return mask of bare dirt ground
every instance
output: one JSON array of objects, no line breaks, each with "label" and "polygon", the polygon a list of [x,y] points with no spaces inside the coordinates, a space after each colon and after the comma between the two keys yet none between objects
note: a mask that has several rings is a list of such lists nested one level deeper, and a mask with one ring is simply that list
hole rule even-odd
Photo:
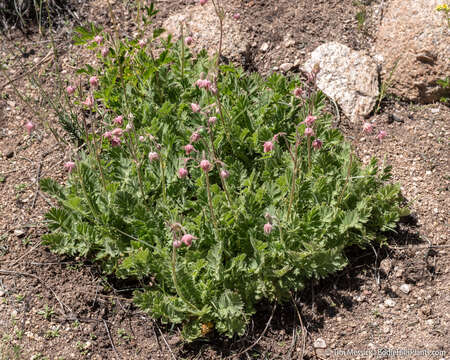
[{"label": "bare dirt ground", "polygon": [[[38,191],[37,178],[52,177],[64,182],[63,162],[68,160],[68,150],[58,146],[53,137],[45,131],[42,120],[55,121],[51,114],[40,112],[40,117],[16,95],[15,88],[30,98],[36,109],[46,101],[29,81],[33,73],[48,79],[46,89],[55,91],[52,72],[56,69],[49,36],[40,36],[35,29],[26,34],[8,28],[1,37],[0,57],[8,66],[8,74],[13,83],[0,73],[0,359],[219,359],[238,354],[261,338],[254,348],[234,358],[281,359],[347,359],[391,358],[414,359],[448,359],[450,355],[450,247],[448,226],[450,109],[441,104],[417,105],[389,97],[383,102],[381,114],[373,116],[378,128],[387,130],[388,136],[381,142],[362,134],[361,124],[353,124],[343,117],[337,123],[364,162],[373,156],[393,166],[393,181],[401,183],[403,195],[413,213],[400,223],[396,233],[389,234],[389,247],[362,250],[349,249],[350,266],[334,276],[314,283],[297,296],[297,305],[308,333],[304,344],[296,308],[292,303],[277,307],[271,319],[273,304],[262,304],[244,338],[228,340],[213,334],[203,341],[189,345],[182,342],[177,329],[160,324],[135,308],[131,301],[134,284],[125,284],[103,276],[95,265],[80,259],[51,254],[40,242],[40,237],[46,230],[43,216],[51,201]],[[332,40],[340,41],[356,49],[368,49],[373,41],[375,25],[381,15],[385,1],[355,2],[351,0],[326,0],[236,1],[225,4],[230,13],[239,12],[242,30],[251,38],[252,48],[241,64],[247,69],[266,74],[282,63],[299,59],[302,63],[308,53],[322,43]],[[61,21],[54,32],[55,42],[62,59],[63,76],[70,79],[78,62],[91,56],[71,45],[72,28],[78,23],[93,21],[107,28],[111,26],[105,1],[75,2],[67,21]],[[124,34],[133,35],[135,10],[125,1],[113,1],[113,8]],[[193,1],[158,1],[158,24],[170,14],[192,5]],[[23,126],[31,118],[37,125],[37,130],[29,137]],[[355,16],[364,10],[367,18],[362,26]],[[396,356],[394,351],[407,349],[417,351]],[[263,43],[269,43],[268,51],[259,51]]]}]

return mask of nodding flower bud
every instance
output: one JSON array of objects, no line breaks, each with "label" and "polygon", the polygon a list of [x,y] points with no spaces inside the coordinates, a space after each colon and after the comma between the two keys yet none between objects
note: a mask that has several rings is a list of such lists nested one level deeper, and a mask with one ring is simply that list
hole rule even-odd
[{"label": "nodding flower bud", "polygon": [[154,152],[149,152],[149,155],[148,155],[150,162],[154,161],[159,159],[159,157],[158,153]]},{"label": "nodding flower bud", "polygon": [[363,125],[363,131],[366,133],[371,133],[373,130],[374,126],[373,124],[369,122],[365,122]]},{"label": "nodding flower bud", "polygon": [[187,246],[191,246],[192,242],[193,239],[197,239],[192,235],[190,234],[186,234],[182,236],[181,241],[182,242]]},{"label": "nodding flower bud", "polygon": [[216,95],[218,91],[216,85],[212,84],[210,85],[208,90],[209,90],[211,94]]},{"label": "nodding flower bud", "polygon": [[139,135],[139,141],[141,142],[145,142],[145,137],[141,135],[140,137]]},{"label": "nodding flower bud", "polygon": [[116,147],[121,145],[121,139],[118,137],[115,136],[110,140],[111,144],[112,147]]},{"label": "nodding flower bud", "polygon": [[272,141],[266,141],[263,146],[264,150],[265,153],[269,152],[273,150],[273,147],[274,145]]},{"label": "nodding flower bud", "polygon": [[202,6],[206,4],[207,2],[207,0],[199,0],[199,4]]},{"label": "nodding flower bud", "polygon": [[214,125],[216,123],[217,119],[217,117],[209,117],[208,122],[210,125]]},{"label": "nodding flower bud", "polygon": [[92,95],[88,95],[86,99],[82,104],[88,107],[93,107],[94,103],[94,99]]},{"label": "nodding flower bud", "polygon": [[188,145],[184,146],[184,149],[187,155],[189,155],[191,152],[195,150],[194,146],[191,144],[186,144]]},{"label": "nodding flower bud", "polygon": [[377,139],[381,141],[384,137],[386,137],[387,134],[386,131],[382,130],[380,130],[377,136]]},{"label": "nodding flower bud", "polygon": [[301,97],[303,92],[301,88],[299,87],[298,87],[294,89],[293,93],[295,97],[299,98]]},{"label": "nodding flower bud", "polygon": [[200,105],[199,105],[195,103],[191,103],[191,108],[194,113],[199,113],[201,109]]},{"label": "nodding flower bud", "polygon": [[173,247],[176,248],[180,248],[182,244],[183,243],[179,240],[174,240],[173,243]]},{"label": "nodding flower bud", "polygon": [[281,136],[283,136],[287,134],[283,132],[281,132],[276,134],[273,136],[273,142],[278,142],[278,138]]},{"label": "nodding flower bud", "polygon": [[309,127],[311,127],[314,123],[316,119],[316,117],[311,115],[308,115],[304,121],[305,124]]},{"label": "nodding flower bud", "polygon": [[92,76],[89,80],[90,85],[94,87],[97,87],[99,83],[99,81],[97,77],[96,76]]},{"label": "nodding flower bud", "polygon": [[264,226],[264,233],[269,234],[271,233],[273,227],[272,224],[268,223],[267,222]]},{"label": "nodding flower bud", "polygon": [[312,128],[308,127],[305,130],[304,135],[310,137],[310,136],[314,136],[314,130]]},{"label": "nodding flower bud", "polygon": [[102,43],[103,39],[103,37],[99,35],[97,35],[96,37],[95,35],[94,41],[99,45]]},{"label": "nodding flower bud", "polygon": [[220,177],[223,179],[227,179],[230,175],[228,171],[224,169],[221,169],[219,175],[220,173]]},{"label": "nodding flower bud", "polygon": [[198,141],[201,137],[201,136],[197,131],[193,133],[190,138],[190,142],[192,142],[193,143]]},{"label": "nodding flower bud", "polygon": [[181,168],[178,170],[178,174],[179,178],[183,178],[187,177],[188,173],[188,170],[184,168]]},{"label": "nodding flower bud", "polygon": [[123,130],[120,128],[116,128],[112,130],[111,133],[114,136],[121,137],[123,134]]},{"label": "nodding flower bud", "polygon": [[318,150],[322,147],[323,143],[320,139],[315,139],[312,143],[313,148],[317,150]]},{"label": "nodding flower bud", "polygon": [[205,159],[200,162],[200,168],[205,172],[209,172],[211,170],[212,166],[210,162],[207,160]]},{"label": "nodding flower bud", "polygon": [[35,126],[31,121],[28,121],[24,126],[28,133],[30,135],[33,130],[34,130]]},{"label": "nodding flower bud", "polygon": [[69,173],[75,168],[75,163],[71,161],[69,161],[64,164],[64,168],[66,168],[67,169]]},{"label": "nodding flower bud", "polygon": [[193,42],[194,41],[192,37],[190,36],[189,36],[185,38],[185,44],[188,46],[190,46]]},{"label": "nodding flower bud", "polygon": [[235,13],[233,16],[234,21],[235,20],[239,20],[240,18],[240,14],[239,13]]},{"label": "nodding flower bud", "polygon": [[117,116],[113,121],[115,124],[122,125],[123,123],[123,116],[119,115],[121,116]]},{"label": "nodding flower bud", "polygon": [[105,48],[102,48],[101,53],[102,56],[105,57],[109,54],[109,49],[107,47],[103,47]]},{"label": "nodding flower bud", "polygon": [[68,86],[66,89],[66,91],[69,96],[73,94],[74,94],[74,93],[76,89],[74,86]]},{"label": "nodding flower bud", "polygon": [[112,136],[113,136],[111,131],[106,131],[103,135],[104,138],[111,140]]},{"label": "nodding flower bud", "polygon": [[141,39],[140,41],[139,39],[138,45],[142,48],[146,46],[147,42],[147,40],[145,39]]}]

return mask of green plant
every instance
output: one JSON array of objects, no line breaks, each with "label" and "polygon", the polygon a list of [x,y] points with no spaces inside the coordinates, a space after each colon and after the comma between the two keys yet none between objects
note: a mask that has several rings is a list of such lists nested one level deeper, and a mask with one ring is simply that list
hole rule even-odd
[{"label": "green plant", "polygon": [[393,66],[388,76],[381,84],[379,94],[376,102],[375,111],[374,113],[376,114],[380,111],[381,103],[387,95],[387,93],[391,86],[393,81],[393,76],[396,70],[401,59],[401,57],[398,57],[394,62]]},{"label": "green plant", "polygon": [[[386,183],[390,176],[390,167],[380,168],[374,158],[366,168],[352,155],[352,149],[339,132],[331,127],[331,118],[323,112],[325,95],[316,91],[313,83],[305,84],[299,92],[299,81],[274,74],[265,79],[232,66],[219,65],[218,56],[211,60],[204,51],[194,57],[185,46],[183,38],[177,43],[159,38],[161,30],[155,30],[149,41],[117,39],[94,27],[78,29],[77,44],[85,44],[94,51],[101,49],[99,69],[87,65],[78,73],[88,77],[92,90],[69,89],[70,96],[68,112],[79,122],[85,146],[66,167],[71,174],[64,186],[50,179],[41,179],[41,189],[59,200],[59,206],[50,210],[46,216],[51,232],[42,237],[54,252],[90,257],[101,264],[105,272],[123,278],[137,279],[148,285],[152,276],[152,284],[134,292],[136,305],[165,322],[183,325],[183,337],[190,342],[214,330],[227,336],[242,335],[259,301],[284,301],[289,299],[291,291],[299,291],[311,278],[322,278],[346,266],[345,248],[354,245],[364,247],[372,241],[385,242],[384,232],[393,230],[401,214],[399,186]],[[215,2],[219,20],[224,10]],[[148,7],[145,11],[150,18],[156,11]]]},{"label": "green plant", "polygon": [[439,5],[436,7],[436,11],[441,12],[443,13],[445,20],[446,18],[447,25],[450,29],[450,8],[448,4],[444,3],[444,4]]},{"label": "green plant", "polygon": [[45,304],[44,308],[41,310],[37,312],[37,314],[42,315],[46,320],[50,320],[51,318],[54,314],[54,310],[46,304]]},{"label": "green plant", "polygon": [[447,94],[446,96],[442,96],[439,101],[445,104],[446,104],[450,103],[450,98],[448,94],[450,93],[450,76],[445,77],[447,78],[439,79],[437,80],[437,84],[440,85],[443,90],[443,92]]}]

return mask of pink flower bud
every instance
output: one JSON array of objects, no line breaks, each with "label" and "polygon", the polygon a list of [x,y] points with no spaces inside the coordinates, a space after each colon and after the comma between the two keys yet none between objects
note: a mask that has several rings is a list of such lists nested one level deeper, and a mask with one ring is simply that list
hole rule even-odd
[{"label": "pink flower bud", "polygon": [[203,88],[207,89],[208,90],[210,89],[212,84],[211,81],[210,81],[206,79],[204,80],[203,81]]},{"label": "pink flower bud", "polygon": [[199,113],[201,109],[201,108],[198,104],[194,103],[191,103],[191,108],[194,113]]},{"label": "pink flower bud", "polygon": [[145,39],[141,39],[140,41],[139,39],[138,45],[142,48],[146,46],[147,42],[147,40]]},{"label": "pink flower bud", "polygon": [[204,6],[207,2],[207,0],[199,0],[199,4],[202,6]]},{"label": "pink flower bud", "polygon": [[98,78],[96,76],[92,76],[89,80],[90,85],[94,87],[97,87],[99,83]]},{"label": "pink flower bud", "polygon": [[88,107],[93,107],[94,103],[94,99],[92,95],[88,95],[86,99],[82,104]]},{"label": "pink flower bud", "polygon": [[363,125],[363,131],[366,133],[371,133],[373,130],[374,125],[373,124],[369,122],[365,122]]},{"label": "pink flower bud", "polygon": [[201,136],[197,131],[193,133],[192,134],[190,138],[190,142],[193,143],[197,142],[201,137]]},{"label": "pink flower bud", "polygon": [[107,47],[103,47],[105,48],[102,48],[101,53],[102,56],[105,57],[109,54],[109,49]]},{"label": "pink flower bud", "polygon": [[75,168],[75,163],[71,161],[69,161],[64,164],[64,168],[66,168],[67,169],[69,173]]},{"label": "pink flower bud", "polygon": [[266,141],[263,146],[264,150],[265,153],[269,152],[273,150],[273,147],[274,145],[272,141]]},{"label": "pink flower bud", "polygon": [[303,92],[301,88],[299,87],[298,87],[294,89],[293,93],[295,97],[299,98],[301,97]]},{"label": "pink flower bud", "polygon": [[235,20],[239,20],[240,18],[240,14],[239,13],[235,13],[233,16],[234,21]]},{"label": "pink flower bud", "polygon": [[178,240],[174,240],[173,243],[173,247],[176,248],[180,248],[182,244],[182,242]]},{"label": "pink flower bud", "polygon": [[273,136],[273,142],[278,142],[278,140],[279,136],[282,136],[287,134],[283,132],[281,132],[276,134]]},{"label": "pink flower bud", "polygon": [[192,37],[190,36],[189,36],[185,38],[185,44],[188,46],[190,46],[193,42],[194,41]]},{"label": "pink flower bud", "polygon": [[382,130],[381,129],[377,136],[377,139],[381,141],[383,138],[387,136],[387,135],[386,131]]},{"label": "pink flower bud", "polygon": [[188,145],[184,146],[184,149],[187,155],[188,155],[193,151],[195,150],[192,144],[186,144]]},{"label": "pink flower bud", "polygon": [[141,135],[140,137],[139,135],[139,141],[141,142],[145,142],[145,137]]},{"label": "pink flower bud", "polygon": [[323,143],[320,139],[315,139],[312,143],[313,148],[317,150],[318,150],[322,147]]},{"label": "pink flower bud", "polygon": [[221,169],[219,175],[220,173],[220,177],[223,179],[227,179],[229,176],[230,175],[228,171],[224,169]]},{"label": "pink flower bud", "polygon": [[309,127],[311,127],[314,123],[316,119],[316,117],[311,115],[308,115],[304,121],[305,124]]},{"label": "pink flower bud", "polygon": [[96,37],[95,35],[94,41],[99,45],[102,43],[103,39],[103,37],[99,35],[97,35]]},{"label": "pink flower bud", "polygon": [[209,117],[208,122],[210,125],[214,125],[216,123],[217,119],[216,117]]},{"label": "pink flower bud", "polygon": [[33,130],[35,129],[35,125],[30,121],[28,121],[24,126],[28,133],[30,135]]},{"label": "pink flower bud", "polygon": [[110,140],[111,144],[112,147],[116,147],[121,145],[121,139],[118,137],[115,136]]},{"label": "pink flower bud", "polygon": [[205,172],[209,172],[211,170],[212,166],[210,162],[207,160],[205,159],[200,162],[200,168]]},{"label": "pink flower bud", "polygon": [[181,168],[178,170],[178,174],[179,178],[183,178],[187,177],[188,173],[188,170],[184,168]]},{"label": "pink flower bud", "polygon": [[68,86],[66,89],[66,91],[69,96],[73,94],[74,94],[74,93],[76,89],[74,86]]},{"label": "pink flower bud", "polygon": [[217,87],[213,84],[211,84],[208,90],[212,93],[210,94],[216,95],[218,90],[217,91]]},{"label": "pink flower bud", "polygon": [[111,133],[113,136],[120,137],[123,135],[123,130],[120,128],[116,128],[112,130]]},{"label": "pink flower bud", "polygon": [[202,79],[198,79],[195,83],[196,86],[200,88],[203,86],[203,81]]},{"label": "pink flower bud", "polygon": [[159,157],[158,153],[154,152],[149,152],[149,155],[148,155],[150,162],[154,161],[159,159]]},{"label": "pink flower bud", "polygon": [[112,136],[112,132],[110,131],[106,131],[103,135],[104,138],[111,140],[113,135]]},{"label": "pink flower bud", "polygon": [[122,125],[123,123],[123,116],[119,115],[121,116],[117,116],[113,121],[115,124]]},{"label": "pink flower bud", "polygon": [[197,239],[192,235],[190,234],[186,234],[182,236],[181,241],[182,242],[187,246],[191,246],[192,242],[193,239]]},{"label": "pink flower bud", "polygon": [[314,136],[314,130],[312,128],[308,127],[305,130],[304,134],[309,137],[312,136]]},{"label": "pink flower bud", "polygon": [[267,222],[264,226],[264,233],[269,234],[271,233],[273,227],[272,224],[268,223]]}]

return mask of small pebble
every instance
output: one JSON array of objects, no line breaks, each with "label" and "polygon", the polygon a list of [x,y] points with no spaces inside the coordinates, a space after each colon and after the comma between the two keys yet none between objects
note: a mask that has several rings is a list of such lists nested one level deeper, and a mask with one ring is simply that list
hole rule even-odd
[{"label": "small pebble", "polygon": [[292,69],[293,65],[292,63],[284,63],[280,65],[280,70],[284,72],[287,72]]},{"label": "small pebble", "polygon": [[386,299],[384,302],[384,304],[388,307],[394,307],[396,304],[394,300],[390,299]]},{"label": "small pebble", "polygon": [[262,52],[266,52],[269,48],[269,43],[266,42],[262,44],[260,48],[261,53]]},{"label": "small pebble", "polygon": [[327,346],[325,340],[321,338],[319,338],[315,340],[313,344],[314,348],[319,349],[325,349]]},{"label": "small pebble", "polygon": [[399,289],[401,289],[399,290],[406,294],[409,294],[410,290],[410,286],[407,284],[402,284]]}]

